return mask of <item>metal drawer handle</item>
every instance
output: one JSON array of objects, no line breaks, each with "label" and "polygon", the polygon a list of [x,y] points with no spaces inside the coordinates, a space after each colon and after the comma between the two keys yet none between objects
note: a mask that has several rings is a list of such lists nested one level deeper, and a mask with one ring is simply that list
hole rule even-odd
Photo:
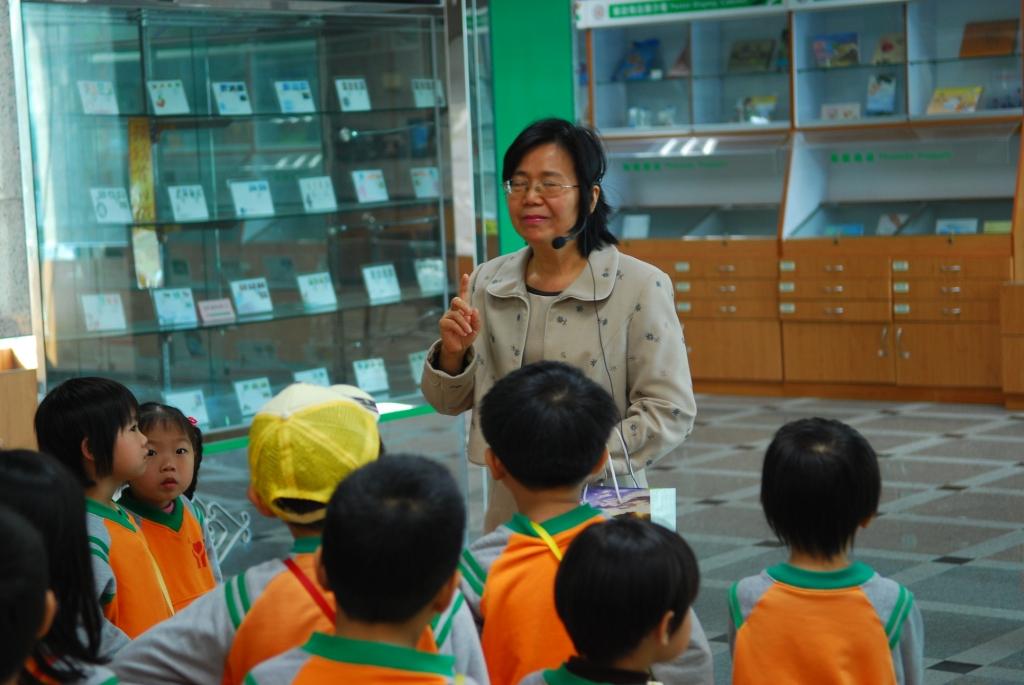
[{"label": "metal drawer handle", "polygon": [[883,358],[887,356],[887,340],[889,328],[888,325],[884,325],[881,332],[881,336],[879,349],[877,351],[877,357]]},{"label": "metal drawer handle", "polygon": [[940,272],[952,273],[961,272],[961,265],[957,264],[951,265],[940,265]]},{"label": "metal drawer handle", "polygon": [[723,293],[733,293],[737,291],[737,286],[732,284],[728,285],[724,285],[719,287],[719,291]]},{"label": "metal drawer handle", "polygon": [[950,316],[959,316],[961,313],[961,308],[957,307],[953,307],[949,308],[943,308],[943,314]]},{"label": "metal drawer handle", "polygon": [[827,265],[824,267],[826,272],[843,272],[845,269],[844,265],[840,264],[834,265]]},{"label": "metal drawer handle", "polygon": [[826,314],[843,315],[845,311],[843,307],[826,307],[825,310]]},{"label": "metal drawer handle", "polygon": [[962,290],[960,286],[942,286],[940,291],[944,294],[959,294]]},{"label": "metal drawer handle", "polygon": [[824,292],[829,294],[836,293],[844,293],[844,285],[837,285],[835,286],[824,286]]},{"label": "metal drawer handle", "polygon": [[903,350],[901,345],[903,333],[903,328],[897,328],[895,340],[897,350],[899,351],[900,357],[904,359],[909,359],[911,356],[911,352]]},{"label": "metal drawer handle", "polygon": [[724,305],[719,307],[719,311],[723,313],[736,313],[737,307],[733,305]]},{"label": "metal drawer handle", "polygon": [[735,265],[729,264],[719,265],[717,269],[721,272],[727,272],[729,273],[737,271]]}]

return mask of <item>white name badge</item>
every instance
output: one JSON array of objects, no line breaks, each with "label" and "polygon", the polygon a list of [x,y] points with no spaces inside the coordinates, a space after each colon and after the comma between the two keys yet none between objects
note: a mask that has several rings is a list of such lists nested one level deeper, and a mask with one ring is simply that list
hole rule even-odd
[{"label": "white name badge", "polygon": [[267,281],[264,277],[231,281],[230,286],[237,311],[239,315],[245,315],[262,314],[272,312],[273,308],[272,302]]},{"label": "white name badge", "polygon": [[414,383],[418,386],[421,382],[428,351],[423,351],[415,352],[408,355],[408,359],[411,377]]},{"label": "white name badge", "polygon": [[198,320],[192,290],[188,288],[153,289],[153,300],[159,326],[198,326]]},{"label": "white name badge", "polygon": [[294,382],[299,382],[328,387],[330,386],[330,381],[327,369],[323,367],[316,368],[293,373]]},{"label": "white name badge", "polygon": [[422,295],[427,296],[441,294],[444,292],[446,277],[445,266],[443,260],[436,258],[415,259],[415,267],[418,284]]},{"label": "white name badge", "polygon": [[252,115],[251,101],[248,94],[246,83],[242,81],[226,81],[222,82],[212,82],[211,86],[219,115]]},{"label": "white name badge", "polygon": [[119,111],[115,90],[112,81],[87,81],[79,80],[77,85],[84,114],[101,115],[118,115]]},{"label": "white name badge", "polygon": [[202,185],[193,185],[167,186],[170,199],[173,217],[175,221],[183,222],[188,221],[205,221],[209,219],[208,207],[205,198],[204,190]]},{"label": "white name badge", "polygon": [[436,198],[440,196],[440,184],[439,173],[437,167],[415,167],[410,169],[411,178],[415,195],[417,199],[423,199]]},{"label": "white name badge", "polygon": [[371,395],[375,393],[388,393],[389,385],[385,363],[382,358],[372,358],[354,361],[353,365],[357,386]]},{"label": "white name badge", "polygon": [[364,78],[339,78],[334,81],[341,110],[345,112],[369,111],[371,106],[368,88]]},{"label": "white name badge", "polygon": [[154,113],[161,116],[170,115],[180,115],[189,114],[190,110],[182,81],[177,79],[169,80],[152,80],[147,82],[147,86]]},{"label": "white name badge", "polygon": [[329,272],[318,272],[309,274],[303,274],[296,277],[302,300],[304,305],[309,308],[332,307],[337,307],[337,298]]},{"label": "white name badge", "polygon": [[117,293],[99,293],[101,294],[80,295],[86,330],[90,332],[123,331],[127,329],[127,325],[121,296]]},{"label": "white name badge", "polygon": [[97,222],[107,224],[131,224],[133,220],[132,211],[127,191],[122,187],[107,187],[105,188],[91,188],[90,191],[95,215]]},{"label": "white name badge", "polygon": [[243,416],[251,416],[258,412],[267,401],[271,399],[273,395],[270,384],[269,379],[265,377],[234,382],[234,390]]},{"label": "white name badge", "polygon": [[384,178],[383,172],[377,169],[351,171],[351,175],[359,203],[386,202],[389,198]]},{"label": "white name badge", "polygon": [[261,179],[249,181],[235,181],[229,182],[230,189],[237,216],[242,217],[274,216],[274,207],[268,180]]},{"label": "white name badge", "polygon": [[230,300],[227,298],[220,298],[218,299],[206,300],[198,302],[198,308],[201,319],[204,325],[214,325],[219,324],[232,323],[237,319]]},{"label": "white name badge", "polygon": [[275,81],[274,85],[281,113],[314,113],[315,105],[309,82],[305,80],[295,80],[293,81]]},{"label": "white name badge", "polygon": [[298,179],[305,212],[325,212],[337,210],[337,200],[331,178],[327,176],[319,176],[315,177],[303,178]]},{"label": "white name badge", "polygon": [[362,275],[371,305],[375,305],[399,302],[401,298],[401,290],[394,265],[389,263],[362,267]]},{"label": "white name badge", "polygon": [[187,417],[194,418],[202,426],[209,426],[210,422],[208,411],[206,406],[204,392],[200,389],[184,391],[169,391],[164,393],[164,400],[166,404],[177,408]]}]

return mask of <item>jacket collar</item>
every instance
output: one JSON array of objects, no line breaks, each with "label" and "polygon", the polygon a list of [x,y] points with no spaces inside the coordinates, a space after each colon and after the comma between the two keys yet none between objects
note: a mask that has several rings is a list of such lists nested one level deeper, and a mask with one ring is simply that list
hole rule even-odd
[{"label": "jacket collar", "polygon": [[[592,251],[588,258],[593,270],[593,279],[591,275],[591,268],[585,268],[573,283],[560,294],[556,301],[573,298],[582,301],[597,301],[605,299],[610,296],[618,274],[619,254],[615,246],[607,246],[602,249]],[[527,246],[512,254],[500,265],[486,289],[487,294],[501,298],[517,297],[526,301],[528,295],[524,274],[532,252],[531,248]]]}]

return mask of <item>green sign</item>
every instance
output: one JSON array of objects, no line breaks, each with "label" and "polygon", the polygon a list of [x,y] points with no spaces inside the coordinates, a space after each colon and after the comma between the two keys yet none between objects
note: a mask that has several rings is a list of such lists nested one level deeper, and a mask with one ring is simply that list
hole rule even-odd
[{"label": "green sign", "polygon": [[919,160],[932,161],[940,161],[953,159],[954,155],[951,150],[934,150],[932,151],[893,151],[877,152],[835,152],[830,155],[831,163],[839,164],[873,163],[877,160],[881,162],[899,162]]},{"label": "green sign", "polygon": [[609,7],[609,19],[642,17],[678,13],[726,10],[759,7],[782,6],[782,0],[652,0],[648,1],[612,3]]}]

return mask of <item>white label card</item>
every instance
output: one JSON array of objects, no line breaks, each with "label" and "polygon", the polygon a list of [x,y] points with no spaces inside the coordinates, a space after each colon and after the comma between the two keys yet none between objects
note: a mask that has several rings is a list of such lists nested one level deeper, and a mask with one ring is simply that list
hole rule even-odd
[{"label": "white label card", "polygon": [[359,203],[386,202],[389,198],[383,173],[380,169],[352,170],[351,175]]},{"label": "white label card", "polygon": [[371,305],[392,303],[401,301],[401,290],[394,264],[383,264],[366,266],[362,267],[362,275]]},{"label": "white label card", "polygon": [[235,181],[229,182],[230,189],[237,216],[242,217],[274,216],[274,207],[268,180],[261,179],[249,181]]},{"label": "white label card", "polygon": [[273,307],[267,280],[263,277],[231,281],[230,285],[238,314],[243,315],[261,314],[272,312]]},{"label": "white label card", "polygon": [[91,188],[90,191],[95,215],[97,222],[108,224],[131,224],[133,220],[132,211],[127,191],[122,187]]},{"label": "white label card", "polygon": [[341,111],[348,112],[369,111],[371,106],[368,88],[364,78],[358,77],[356,78],[336,78],[335,84]]},{"label": "white label card", "polygon": [[178,409],[187,417],[196,419],[199,425],[209,426],[210,422],[208,411],[205,402],[205,396],[201,389],[185,391],[168,391],[164,393],[165,403]]},{"label": "white label card", "polygon": [[411,84],[415,107],[420,108],[427,108],[435,106],[437,92],[437,88],[433,79],[411,79]]},{"label": "white label card", "polygon": [[440,196],[440,182],[439,173],[437,167],[412,167],[410,171],[414,192],[417,199],[425,199],[436,198]]},{"label": "white label card", "polygon": [[205,221],[209,219],[208,207],[205,198],[204,190],[202,185],[193,185],[168,186],[168,193],[170,198],[173,217],[175,221],[183,222],[188,221]]},{"label": "white label card", "polygon": [[218,299],[198,301],[198,307],[200,316],[204,325],[211,325],[235,322],[236,318],[231,302],[228,298],[222,298]]},{"label": "white label card", "polygon": [[252,109],[251,102],[247,90],[246,82],[241,81],[227,81],[223,82],[212,82],[211,86],[219,114],[223,116],[238,115],[252,115]]},{"label": "white label card", "polygon": [[424,350],[423,351],[415,352],[408,355],[409,366],[412,379],[414,383],[418,386],[421,382],[428,351]]},{"label": "white label card", "polygon": [[192,290],[188,288],[168,288],[153,290],[154,306],[159,326],[198,326],[198,320]]},{"label": "white label card", "polygon": [[625,239],[645,239],[649,237],[650,231],[650,215],[642,214],[628,214],[623,217],[622,237]]},{"label": "white label card", "polygon": [[383,358],[371,358],[353,362],[357,386],[371,395],[377,393],[386,393],[390,390],[386,367]]},{"label": "white label card", "polygon": [[417,281],[422,295],[426,296],[443,294],[445,285],[446,277],[445,266],[443,260],[436,258],[415,259],[415,266]]},{"label": "white label card", "polygon": [[302,178],[298,180],[304,208],[306,212],[327,212],[337,210],[338,206],[334,188],[330,176],[318,176],[316,177]]},{"label": "white label card", "polygon": [[90,332],[123,331],[127,329],[127,325],[121,295],[117,293],[101,293],[99,294],[81,295],[81,301],[83,309],[86,330]]},{"label": "white label card", "polygon": [[297,281],[303,303],[308,308],[337,307],[337,298],[329,272],[318,272],[316,273],[297,275]]},{"label": "white label card", "polygon": [[146,83],[154,113],[161,116],[190,114],[190,109],[186,96],[183,83],[180,79],[172,79],[168,80],[151,80]]},{"label": "white label card", "polygon": [[243,416],[251,416],[258,412],[267,401],[271,399],[273,395],[269,379],[264,377],[234,382],[234,390]]},{"label": "white label card", "polygon": [[79,80],[77,84],[82,106],[83,112],[87,114],[98,115],[118,115],[119,111],[116,93],[112,81],[87,81]]},{"label": "white label card", "polygon": [[309,82],[305,80],[295,80],[293,81],[275,81],[274,85],[280,108],[282,113],[315,113],[315,104]]},{"label": "white label card", "polygon": [[327,369],[323,367],[316,368],[293,373],[294,381],[327,387],[331,386]]}]

